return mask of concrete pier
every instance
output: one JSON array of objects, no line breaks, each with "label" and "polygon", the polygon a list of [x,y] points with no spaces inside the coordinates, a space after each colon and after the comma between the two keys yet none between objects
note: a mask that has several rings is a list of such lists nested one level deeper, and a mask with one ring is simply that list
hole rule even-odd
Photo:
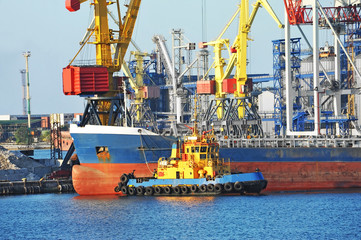
[{"label": "concrete pier", "polygon": [[47,180],[33,181],[29,181],[23,180],[25,181],[0,181],[0,196],[4,195],[25,194],[51,193],[64,193],[75,192],[71,180]]}]

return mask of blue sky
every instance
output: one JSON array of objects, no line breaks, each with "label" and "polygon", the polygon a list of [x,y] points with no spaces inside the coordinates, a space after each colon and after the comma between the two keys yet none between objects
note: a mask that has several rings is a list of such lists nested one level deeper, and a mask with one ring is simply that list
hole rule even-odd
[{"label": "blue sky", "polygon": [[[2,25],[0,51],[0,101],[1,99],[0,114],[22,114],[22,94],[20,69],[25,69],[25,60],[22,54],[25,51],[31,51],[31,56],[29,60],[30,72],[30,82],[31,110],[33,114],[40,114],[70,112],[83,112],[84,100],[77,96],[65,96],[62,91],[62,70],[79,49],[79,42],[82,38],[92,17],[88,1],[82,4],[80,11],[76,12],[68,12],[65,8],[64,0],[38,0],[34,1],[24,0],[11,1],[7,0],[0,0],[0,7],[3,11],[0,17]],[[182,28],[188,39],[197,43],[202,41],[202,0],[143,0],[133,35],[134,39],[143,51],[151,52],[155,47],[151,39],[154,34],[162,34],[171,42],[170,30],[174,28]],[[249,73],[272,73],[272,40],[283,38],[283,30],[278,29],[277,25],[264,9],[260,9],[251,31],[251,36],[255,41],[251,42],[249,48]],[[206,29],[208,41],[216,38],[236,9],[239,0],[229,0],[225,1],[213,0],[206,0]],[[268,0],[283,23],[284,21],[284,13],[283,0]],[[236,34],[236,24],[231,29],[225,36],[233,41]]]}]

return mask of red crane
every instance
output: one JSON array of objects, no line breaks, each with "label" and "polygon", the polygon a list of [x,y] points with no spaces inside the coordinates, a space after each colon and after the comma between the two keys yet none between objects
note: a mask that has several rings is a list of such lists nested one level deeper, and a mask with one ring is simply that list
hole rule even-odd
[{"label": "red crane", "polygon": [[[326,7],[322,8],[326,14],[329,20],[334,23],[348,23],[361,22],[361,7],[354,5],[352,6]],[[302,0],[284,0],[285,7],[287,11],[288,18],[291,25],[304,24],[313,24],[312,13],[312,8],[308,7],[303,7]],[[320,11],[318,12],[319,20],[321,21],[323,17]]]}]

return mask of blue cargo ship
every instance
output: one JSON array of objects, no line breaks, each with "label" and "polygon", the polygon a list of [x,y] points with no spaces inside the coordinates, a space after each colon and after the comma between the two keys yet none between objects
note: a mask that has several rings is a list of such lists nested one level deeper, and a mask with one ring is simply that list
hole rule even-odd
[{"label": "blue cargo ship", "polygon": [[[221,158],[230,159],[231,172],[254,172],[258,167],[268,181],[267,191],[317,190],[322,189],[357,188],[361,187],[361,149],[358,145],[360,140],[351,138],[343,139],[325,139],[321,146],[319,138],[317,142],[312,139],[300,139],[296,138],[283,140],[279,139],[267,141],[259,139],[236,140],[232,139],[221,139],[219,153]],[[171,145],[176,139],[162,136],[141,128],[132,128],[113,126],[103,126],[87,125],[83,127],[72,125],[70,130],[73,138],[80,164],[73,167],[73,180],[76,191],[81,195],[114,194],[114,189],[123,173],[135,172],[138,177],[151,177],[157,166],[158,158],[171,154]]]}]

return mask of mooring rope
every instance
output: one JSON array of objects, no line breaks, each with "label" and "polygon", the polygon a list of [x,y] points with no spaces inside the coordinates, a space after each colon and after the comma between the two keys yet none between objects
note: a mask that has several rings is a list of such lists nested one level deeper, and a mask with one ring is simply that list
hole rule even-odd
[{"label": "mooring rope", "polygon": [[153,171],[151,171],[151,170],[148,163],[145,152],[142,139],[142,135],[140,131],[139,135],[140,133],[139,137],[140,135],[141,149],[143,151],[143,155],[145,160],[145,162],[150,173],[153,173]]}]

